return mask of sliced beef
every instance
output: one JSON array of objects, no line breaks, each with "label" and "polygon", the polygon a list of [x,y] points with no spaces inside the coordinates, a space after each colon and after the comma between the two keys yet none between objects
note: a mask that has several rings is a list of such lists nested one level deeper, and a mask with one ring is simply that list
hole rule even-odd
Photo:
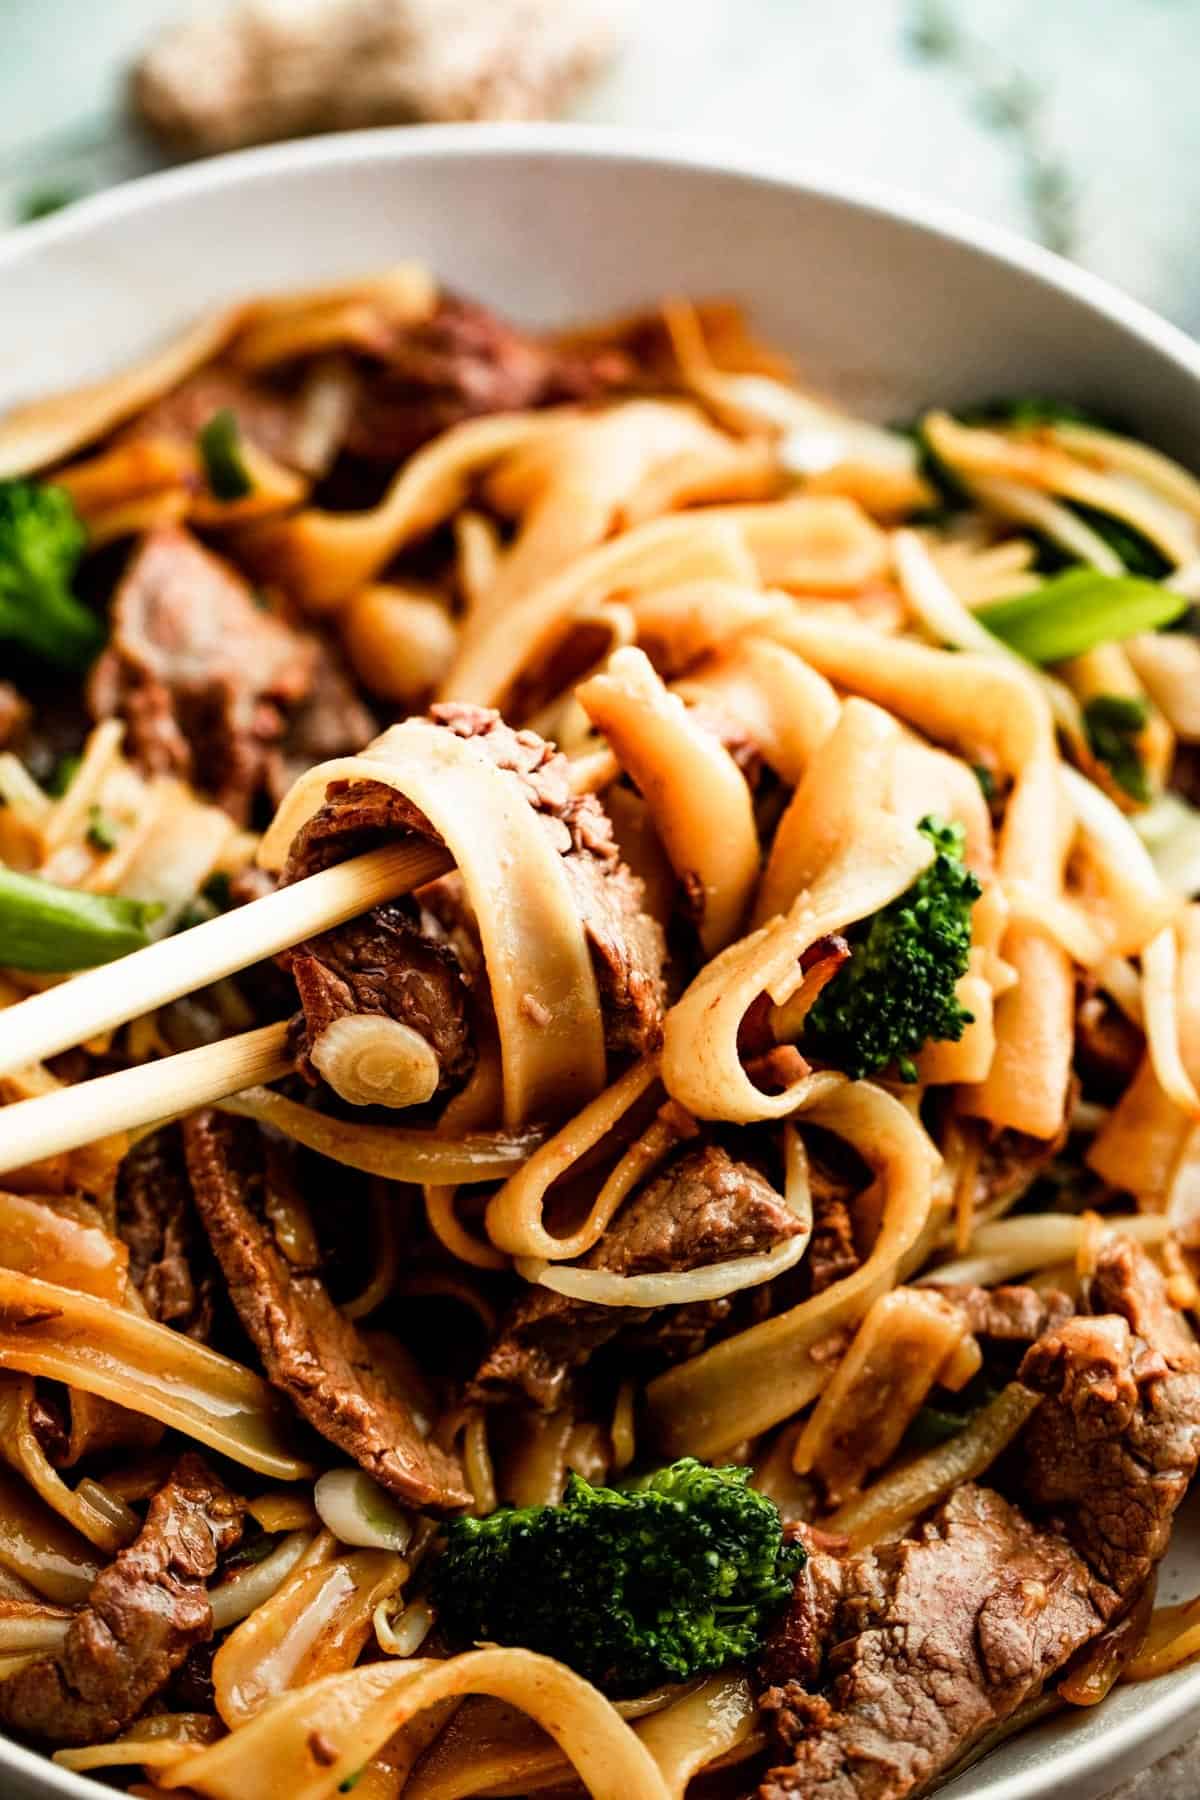
[{"label": "sliced beef", "polygon": [[305,464],[301,444],[299,403],[295,398],[241,371],[216,363],[203,368],[146,408],[121,434],[122,441],[167,438],[191,444],[218,411],[230,410],[235,415],[239,435],[278,461],[301,470]]},{"label": "sliced beef", "polygon": [[242,1324],[258,1351],[268,1378],[286,1394],[311,1425],[394,1493],[414,1505],[453,1508],[470,1500],[455,1462],[421,1436],[408,1401],[373,1358],[367,1342],[333,1303],[317,1275],[295,1273],[281,1253],[263,1216],[270,1212],[271,1194],[289,1179],[279,1157],[273,1159],[262,1133],[251,1122],[205,1112],[192,1115],[183,1126],[188,1170],[194,1197]]},{"label": "sliced beef", "polygon": [[1091,1286],[1090,1302],[1097,1316],[1074,1318],[1039,1338],[1021,1362],[1020,1380],[1046,1397],[1022,1433],[1010,1476],[1023,1502],[1067,1536],[1102,1582],[1124,1600],[1141,1589],[1166,1548],[1174,1514],[1200,1459],[1200,1351],[1181,1317],[1169,1303],[1162,1274],[1141,1249],[1127,1240],[1118,1240],[1102,1249]]},{"label": "sliced beef", "polygon": [[236,1546],[242,1531],[241,1506],[197,1455],[187,1453],[154,1499],[138,1537],[96,1578],[85,1606],[72,1621],[60,1656],[31,1664],[0,1684],[0,1724],[16,1735],[56,1746],[110,1740],[132,1722],[181,1665],[191,1647],[211,1638],[212,1614],[206,1588],[220,1557]]},{"label": "sliced beef", "polygon": [[206,1342],[212,1327],[216,1268],[194,1208],[179,1126],[168,1126],[137,1143],[122,1161],[116,1183],[116,1227],[129,1252],[129,1272],[151,1318]]},{"label": "sliced beef", "polygon": [[31,708],[11,682],[0,680],[0,751],[16,749],[22,740],[31,718]]},{"label": "sliced beef", "polygon": [[1058,1290],[1041,1293],[1029,1286],[1013,1285],[986,1288],[968,1284],[940,1284],[935,1281],[925,1284],[960,1307],[966,1315],[971,1334],[994,1344],[1031,1344],[1044,1333],[1056,1329],[1075,1313],[1075,1305],[1068,1295]]},{"label": "sliced beef", "polygon": [[[447,730],[476,742],[498,767],[516,780],[562,859],[586,931],[601,996],[608,1048],[642,1055],[658,1046],[664,1002],[662,934],[656,922],[642,910],[642,885],[621,860],[607,816],[593,796],[572,795],[567,760],[534,732],[511,730],[494,711],[458,703],[433,706],[430,717]],[[437,1040],[405,1009],[418,986],[431,1008],[430,1025],[451,1036],[457,965],[447,965],[450,946],[431,937],[429,921],[421,922],[414,909],[390,909],[370,916],[304,944],[283,959],[301,972],[305,1032],[301,1053],[340,1010],[386,1011],[421,1030],[438,1049]],[[434,839],[431,823],[402,795],[381,783],[340,781],[329,784],[324,805],[304,826],[291,848],[284,880],[293,881],[409,832]],[[364,989],[361,970],[364,955],[372,973]],[[441,996],[434,1009],[428,984],[437,984]],[[368,997],[365,1009],[355,1004],[360,988]],[[387,944],[387,968],[378,960]]]},{"label": "sliced beef", "polygon": [[[796,1234],[801,1225],[770,1184],[748,1165],[734,1160],[720,1147],[711,1145],[687,1152],[645,1187],[583,1261],[583,1266],[629,1275],[695,1268],[766,1250]],[[471,1393],[477,1401],[523,1396],[536,1406],[549,1409],[557,1404],[568,1376],[617,1335],[662,1318],[686,1353],[696,1348],[729,1315],[729,1300],[659,1310],[601,1306],[534,1288],[513,1306],[473,1383]]]},{"label": "sliced beef", "polygon": [[267,788],[270,801],[277,806],[297,777],[316,764],[363,748],[378,732],[378,722],[361,698],[336,644],[325,636],[306,695],[289,710],[286,733],[267,770]]},{"label": "sliced beef", "polygon": [[95,664],[88,683],[88,699],[94,718],[124,717],[129,754],[148,772],[177,774],[212,795],[241,824],[247,821],[286,731],[287,709],[301,703],[312,685],[318,654],[317,642],[294,632],[268,612],[257,607],[243,578],[177,526],[153,530],[134,554],[113,600],[111,643]]},{"label": "sliced beef", "polygon": [[478,303],[448,294],[441,297],[431,317],[398,333],[388,353],[385,368],[366,382],[347,437],[347,447],[363,459],[398,463],[428,440],[469,418],[569,401],[591,401],[630,383],[633,371],[625,355],[608,347],[589,353],[561,350],[524,334]]},{"label": "sliced beef", "polygon": [[335,1019],[350,1014],[373,1014],[399,1020],[422,1035],[437,1054],[443,1090],[458,1086],[473,1066],[475,1053],[468,1014],[468,990],[457,956],[441,938],[436,921],[410,901],[386,904],[287,953],[284,960],[295,980],[304,1019],[299,1037],[302,1072],[316,1079],[306,1052]]},{"label": "sliced beef", "polygon": [[817,1156],[810,1153],[809,1166],[813,1216],[812,1238],[803,1266],[808,1270],[811,1294],[815,1295],[855,1272],[861,1264],[854,1238],[852,1206],[858,1192],[853,1181]]},{"label": "sliced beef", "polygon": [[1144,1053],[1145,1041],[1143,1032],[1121,1012],[1091,978],[1081,981],[1077,994],[1075,1014],[1074,1057],[1076,1067],[1088,1096],[1104,1103],[1114,1103],[1132,1081]]},{"label": "sliced beef", "polygon": [[998,1493],[965,1484],[934,1512],[910,1539],[874,1547],[843,1560],[817,1552],[802,1572],[790,1608],[763,1656],[762,1675],[768,1685],[762,1703],[781,1761],[762,1781],[757,1800],[904,1800],[945,1770],[990,1729],[1036,1695],[1073,1653],[1104,1627],[1113,1597],[1097,1595],[1088,1565],[1060,1538],[1036,1527]]}]

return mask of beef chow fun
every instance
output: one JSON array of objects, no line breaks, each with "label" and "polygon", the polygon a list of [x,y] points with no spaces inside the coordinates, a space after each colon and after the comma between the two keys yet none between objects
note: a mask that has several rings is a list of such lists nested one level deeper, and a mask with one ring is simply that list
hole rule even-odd
[{"label": "beef chow fun", "polygon": [[456,1800],[535,1793],[613,1800],[901,1800],[922,1795],[1014,1733],[1180,1666],[1200,1650],[1200,1598],[1164,1604],[1155,1583],[1200,1457],[1200,629],[1200,481],[1118,424],[1041,395],[954,405],[884,428],[815,395],[727,302],[677,302],[607,325],[532,334],[408,265],[369,279],[228,306],[128,370],[0,419],[0,1716],[5,1733],[124,1792],[243,1800]]}]

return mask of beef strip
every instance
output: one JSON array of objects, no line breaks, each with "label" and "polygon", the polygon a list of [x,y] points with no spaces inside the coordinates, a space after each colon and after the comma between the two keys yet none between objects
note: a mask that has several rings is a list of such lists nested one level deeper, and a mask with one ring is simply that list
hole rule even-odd
[{"label": "beef strip", "polygon": [[0,751],[17,749],[30,722],[32,709],[12,683],[0,679]]},{"label": "beef strip", "polygon": [[1074,1318],[1042,1336],[1026,1354],[1018,1374],[1023,1383],[1046,1396],[1022,1435],[1012,1466],[1013,1489],[1038,1516],[1045,1516],[1079,1551],[1099,1578],[1124,1599],[1140,1590],[1167,1546],[1173,1516],[1200,1459],[1200,1352],[1180,1314],[1170,1304],[1161,1272],[1146,1254],[1129,1240],[1116,1240],[1101,1250],[1088,1298],[1097,1316]]},{"label": "beef strip", "polygon": [[853,1183],[817,1156],[810,1153],[809,1166],[813,1216],[812,1238],[804,1263],[809,1275],[810,1293],[815,1296],[836,1282],[854,1273],[861,1264],[854,1238],[851,1206],[857,1192]]},{"label": "beef strip", "polygon": [[1043,1293],[1024,1285],[999,1286],[991,1289],[968,1284],[945,1284],[934,1282],[924,1283],[960,1307],[966,1313],[970,1333],[994,1344],[1031,1344],[1044,1333],[1056,1329],[1075,1313],[1075,1305],[1068,1295],[1056,1289]]},{"label": "beef strip", "polygon": [[286,733],[266,771],[267,796],[276,807],[298,776],[319,762],[361,749],[377,735],[378,722],[361,698],[336,644],[329,636],[321,638],[321,649],[307,693],[289,712]]},{"label": "beef strip", "polygon": [[1144,1033],[1120,1011],[1091,977],[1078,984],[1075,1012],[1074,1061],[1087,1095],[1103,1102],[1114,1103],[1133,1080],[1145,1049]]},{"label": "beef strip", "polygon": [[[765,1250],[797,1234],[801,1224],[764,1177],[714,1144],[688,1151],[645,1187],[583,1261],[583,1266],[628,1275],[695,1268]],[[536,1407],[551,1409],[559,1403],[567,1377],[618,1334],[664,1317],[686,1352],[696,1348],[729,1313],[730,1300],[661,1309],[616,1308],[580,1301],[534,1287],[512,1307],[471,1386],[472,1399],[485,1401],[523,1396]]]},{"label": "beef strip", "polygon": [[[608,818],[593,795],[572,795],[567,760],[532,731],[513,731],[492,710],[458,703],[433,706],[430,717],[445,729],[471,741],[518,783],[561,857],[586,932],[602,1000],[607,1046],[640,1055],[658,1047],[664,1001],[662,934],[656,922],[642,910],[642,885],[620,858]],[[459,1077],[469,1068],[459,967],[448,944],[431,940],[429,924],[411,907],[385,909],[302,945],[281,959],[296,971],[305,1023],[299,1042],[303,1069],[309,1043],[339,1014],[360,1009],[391,1014],[421,1031],[441,1054],[439,1037],[455,1043]],[[340,781],[329,784],[324,805],[303,827],[292,846],[284,877],[289,883],[408,832],[437,839],[430,822],[404,796],[381,783]],[[427,1023],[414,1011],[413,994],[419,988]]]},{"label": "beef strip", "polygon": [[243,578],[177,526],[151,531],[136,551],[119,586],[112,608],[112,638],[88,677],[88,699],[94,718],[124,717],[129,753],[147,772],[177,774],[210,793],[239,823],[245,823],[285,733],[287,709],[302,701],[312,685],[318,653],[317,641],[296,633],[255,603]]},{"label": "beef strip", "polygon": [[231,367],[216,363],[203,368],[142,411],[120,435],[120,441],[166,438],[190,444],[217,412],[228,410],[234,414],[239,434],[277,461],[301,470],[305,465],[301,444],[299,405],[296,398]]},{"label": "beef strip", "polygon": [[309,1423],[390,1490],[413,1505],[454,1508],[470,1499],[455,1462],[421,1436],[407,1400],[373,1358],[366,1340],[335,1306],[318,1276],[293,1272],[260,1215],[270,1206],[271,1190],[288,1179],[277,1158],[273,1165],[264,1135],[250,1122],[203,1111],[190,1117],[183,1126],[188,1170],[196,1202],[243,1326],[258,1351],[269,1380],[286,1394]]},{"label": "beef strip", "polygon": [[628,358],[610,348],[585,353],[557,349],[521,332],[477,302],[444,293],[430,319],[403,329],[391,345],[384,370],[366,380],[347,435],[347,447],[356,455],[372,461],[399,462],[439,433],[472,417],[572,401],[591,401],[630,383],[633,371]]},{"label": "beef strip", "polygon": [[1035,1526],[997,1493],[968,1484],[955,1491],[908,1540],[874,1546],[844,1560],[814,1553],[800,1575],[789,1610],[763,1655],[764,1712],[785,1762],[766,1773],[757,1800],[903,1800],[943,1771],[988,1730],[1038,1693],[1074,1652],[1102,1628],[1115,1603],[1112,1594],[1098,1593],[1086,1563],[1060,1538]]},{"label": "beef strip", "polygon": [[194,1209],[179,1126],[168,1126],[139,1142],[122,1160],[116,1181],[116,1231],[129,1249],[129,1273],[151,1317],[203,1342],[208,1340],[213,1320],[215,1264]]},{"label": "beef strip", "polygon": [[315,1077],[307,1051],[334,1020],[348,1014],[373,1014],[399,1020],[419,1033],[435,1049],[443,1092],[457,1086],[471,1070],[475,1055],[468,1014],[468,991],[457,956],[449,945],[441,941],[436,921],[410,901],[388,903],[289,952],[284,959],[295,981],[302,1009],[302,1024],[296,1027],[296,1039],[304,1074]]},{"label": "beef strip", "polygon": [[197,1455],[183,1455],[164,1487],[155,1495],[138,1537],[96,1578],[84,1607],[71,1622],[61,1654],[29,1665],[0,1684],[0,1723],[15,1734],[44,1743],[63,1745],[109,1740],[130,1724],[182,1663],[190,1648],[211,1638],[212,1616],[206,1585],[220,1558],[237,1544],[242,1530],[241,1505]]}]

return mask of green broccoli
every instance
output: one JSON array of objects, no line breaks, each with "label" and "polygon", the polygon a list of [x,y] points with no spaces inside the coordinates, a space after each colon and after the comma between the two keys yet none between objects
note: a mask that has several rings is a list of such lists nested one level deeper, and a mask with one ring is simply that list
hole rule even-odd
[{"label": "green broccoli", "polygon": [[1115,783],[1137,803],[1147,805],[1151,797],[1146,769],[1138,748],[1138,740],[1149,720],[1149,704],[1143,697],[1108,693],[1093,695],[1083,706],[1083,721],[1089,747],[1096,758],[1107,767]]},{"label": "green broccoli", "polygon": [[83,668],[94,656],[104,639],[99,620],[70,592],[70,584],[85,545],[85,534],[67,491],[55,486],[8,479],[0,482],[0,639],[13,640],[32,653],[69,668]]},{"label": "green broccoli", "polygon": [[971,908],[982,889],[963,861],[965,835],[961,826],[926,817],[917,828],[935,845],[935,858],[907,892],[847,934],[853,954],[819,995],[805,1022],[803,1046],[857,1080],[894,1064],[905,1081],[917,1079],[912,1058],[928,1040],[959,1040],[973,1017],[958,1001],[955,985],[967,969],[971,935]]},{"label": "green broccoli", "polygon": [[445,1525],[445,1551],[434,1566],[432,1590],[440,1624],[452,1644],[462,1646],[482,1640],[525,1647],[562,1660],[612,1695],[635,1694],[663,1681],[688,1679],[752,1657],[760,1647],[765,1626],[789,1596],[804,1550],[783,1543],[781,1516],[772,1501],[748,1486],[749,1469],[713,1468],[688,1457],[620,1489],[593,1486],[572,1472],[562,1505],[500,1510],[485,1519],[459,1518]]}]

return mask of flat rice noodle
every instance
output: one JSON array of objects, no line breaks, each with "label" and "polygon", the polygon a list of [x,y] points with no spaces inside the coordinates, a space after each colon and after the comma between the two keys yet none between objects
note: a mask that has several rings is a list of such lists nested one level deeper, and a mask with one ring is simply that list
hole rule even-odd
[{"label": "flat rice noodle", "polygon": [[[329,781],[379,781],[407,797],[428,819],[453,856],[480,933],[499,1039],[504,1080],[504,1122],[510,1129],[572,1108],[603,1087],[606,1067],[603,1024],[594,968],[563,862],[513,777],[498,768],[475,743],[416,717],[385,732],[359,755],[321,764],[301,776],[280,807],[259,848],[262,866],[279,869],[296,834],[322,805]],[[530,1020],[527,999],[535,994],[549,1018],[541,1024]]]},{"label": "flat rice noodle", "polygon": [[277,1800],[281,1792],[293,1800],[326,1800],[406,1724],[436,1702],[473,1694],[487,1694],[529,1714],[555,1740],[593,1800],[673,1800],[656,1762],[610,1702],[577,1674],[551,1659],[517,1648],[475,1650],[442,1662],[425,1660],[374,1664],[314,1682],[267,1707],[240,1730],[210,1748],[182,1758],[158,1777],[166,1788],[184,1787],[210,1800]]},{"label": "flat rice noodle", "polygon": [[715,580],[752,588],[757,583],[757,569],[738,527],[728,515],[731,509],[717,507],[644,523],[576,558],[570,566],[537,586],[499,614],[489,608],[478,621],[469,620],[454,663],[439,691],[439,699],[466,700],[498,707],[510,716],[509,699],[525,672],[546,667],[559,643],[570,633],[580,612],[618,593],[636,603],[639,596],[660,589],[674,589],[691,582]]},{"label": "flat rice noodle", "polygon": [[895,1281],[901,1264],[921,1236],[930,1213],[938,1155],[920,1125],[907,1108],[875,1084],[818,1076],[799,1116],[846,1139],[878,1177],[882,1198],[879,1227],[871,1252],[857,1270],[794,1308],[736,1335],[656,1378],[647,1389],[649,1433],[664,1459],[686,1454],[706,1458],[783,1421],[814,1399],[829,1376],[829,1367],[811,1359],[811,1348],[844,1325],[857,1321]]},{"label": "flat rice noodle", "polygon": [[730,753],[661,681],[643,652],[631,647],[615,652],[603,671],[577,687],[574,694],[645,799],[655,829],[696,913],[701,944],[709,955],[727,944],[741,926],[759,870],[759,845],[750,788]]},{"label": "flat rice noodle", "polygon": [[310,506],[285,519],[249,526],[239,537],[239,551],[263,577],[279,581],[306,611],[319,614],[335,612],[376,577],[405,545],[428,534],[467,500],[471,483],[480,472],[510,450],[542,434],[557,431],[563,415],[552,412],[499,414],[466,421],[445,431],[407,460],[376,507],[341,515]]},{"label": "flat rice noodle", "polygon": [[258,1375],[179,1332],[94,1297],[10,1271],[0,1270],[0,1367],[59,1381],[141,1412],[264,1475],[291,1481],[311,1474],[312,1466],[292,1453],[286,1432],[289,1410]]},{"label": "flat rice noodle", "polygon": [[[485,1220],[487,1235],[497,1248],[513,1256],[538,1257],[553,1261],[574,1259],[593,1247],[632,1188],[652,1168],[654,1149],[622,1158],[598,1192],[584,1220],[573,1232],[556,1235],[546,1228],[543,1215],[549,1190],[597,1147],[648,1094],[660,1077],[659,1061],[655,1056],[632,1065],[616,1082],[583,1107],[515,1172],[489,1200]],[[662,1141],[659,1155],[664,1154],[668,1144]]]},{"label": "flat rice noodle", "polygon": [[743,1123],[788,1117],[809,1095],[823,1092],[827,1077],[803,1071],[779,1093],[770,1094],[755,1085],[742,1065],[738,1040],[746,1014],[764,992],[781,1005],[798,984],[801,956],[814,944],[877,912],[907,890],[934,854],[927,838],[878,811],[865,817],[860,831],[797,896],[788,911],[725,949],[708,963],[665,1018],[661,1076],[669,1094],[697,1118]]},{"label": "flat rice noodle", "polygon": [[797,787],[817,750],[836,726],[841,706],[830,683],[786,647],[755,637],[747,637],[721,647],[674,689],[686,700],[708,700],[743,727],[769,767],[789,787]]},{"label": "flat rice noodle", "polygon": [[[771,622],[770,635],[786,643],[829,678],[914,723],[934,739],[958,745],[968,757],[986,747],[1014,781],[998,851],[998,874],[1024,881],[1035,892],[1059,896],[1073,821],[1063,795],[1052,717],[1044,698],[1022,673],[980,656],[945,652],[841,623],[829,625],[808,614]],[[1003,959],[1018,972],[1018,984],[998,1000],[995,1017],[996,1050],[987,1079],[959,1096],[965,1111],[1045,1139],[1058,1131],[1064,1115],[1073,1043],[1072,1008],[1074,975],[1069,957],[1041,927],[1021,921],[1011,926],[1002,944]]]}]

